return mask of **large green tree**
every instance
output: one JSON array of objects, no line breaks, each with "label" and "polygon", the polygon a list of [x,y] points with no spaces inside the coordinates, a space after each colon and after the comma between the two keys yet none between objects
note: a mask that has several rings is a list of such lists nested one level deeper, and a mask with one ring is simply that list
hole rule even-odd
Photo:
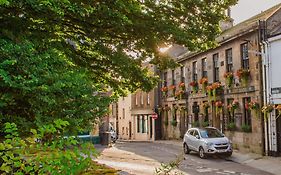
[{"label": "large green tree", "polygon": [[31,123],[35,121],[40,123],[57,118],[74,118],[78,126],[87,122],[91,115],[102,116],[104,107],[110,102],[105,97],[96,92],[106,91],[110,87],[114,95],[123,94],[129,91],[135,91],[136,89],[149,90],[154,87],[158,79],[146,69],[142,68],[141,63],[149,59],[160,67],[164,67],[168,60],[159,55],[158,48],[174,43],[186,46],[189,50],[206,49],[214,46],[214,39],[219,33],[219,21],[224,18],[224,11],[231,5],[235,4],[237,0],[107,0],[0,0],[0,108],[3,120],[13,119],[17,116]]}]

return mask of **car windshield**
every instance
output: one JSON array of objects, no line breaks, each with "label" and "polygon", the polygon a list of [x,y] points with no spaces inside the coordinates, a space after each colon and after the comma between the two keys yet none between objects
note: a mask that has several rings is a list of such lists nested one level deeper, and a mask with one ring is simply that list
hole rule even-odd
[{"label": "car windshield", "polygon": [[212,128],[207,128],[203,129],[200,129],[200,133],[202,138],[211,138],[224,137],[224,136],[221,132],[216,129]]}]

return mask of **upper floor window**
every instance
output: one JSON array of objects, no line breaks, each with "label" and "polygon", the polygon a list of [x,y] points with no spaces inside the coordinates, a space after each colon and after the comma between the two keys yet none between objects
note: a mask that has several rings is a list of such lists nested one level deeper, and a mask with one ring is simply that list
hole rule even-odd
[{"label": "upper floor window", "polygon": [[245,44],[241,44],[241,56],[242,68],[245,69],[249,69],[249,62],[248,47],[248,43],[243,43]]},{"label": "upper floor window", "polygon": [[185,67],[182,66],[180,70],[181,72],[180,76],[181,74],[181,82],[185,82]]},{"label": "upper floor window", "polygon": [[164,72],[164,87],[167,87],[167,72]]},{"label": "upper floor window", "polygon": [[138,98],[136,93],[135,95],[135,104],[137,107],[138,103]]},{"label": "upper floor window", "polygon": [[226,66],[227,72],[233,72],[233,63],[232,52],[232,48],[228,49],[227,49],[225,53],[226,57]]},{"label": "upper floor window", "polygon": [[197,61],[196,61],[194,62],[193,63],[192,68],[193,74],[193,78],[192,76],[193,81],[198,81],[198,78],[197,73],[198,75],[197,70]]},{"label": "upper floor window", "polygon": [[172,70],[172,85],[175,85],[175,72],[176,71]]},{"label": "upper floor window", "polygon": [[214,73],[213,77],[214,75],[213,79],[214,77],[214,82],[218,82],[219,80],[219,54],[217,53],[213,55],[213,61]]},{"label": "upper floor window", "polygon": [[204,58],[202,60],[202,78],[205,77],[207,78],[207,60],[208,59]]},{"label": "upper floor window", "polygon": [[141,105],[145,104],[144,103],[144,99],[143,92],[140,93],[140,99],[141,97],[140,101],[141,99]]},{"label": "upper floor window", "polygon": [[125,118],[125,110],[124,107],[122,112],[124,112],[122,114],[124,120]]},{"label": "upper floor window", "polygon": [[150,93],[147,93],[147,105],[150,105]]}]

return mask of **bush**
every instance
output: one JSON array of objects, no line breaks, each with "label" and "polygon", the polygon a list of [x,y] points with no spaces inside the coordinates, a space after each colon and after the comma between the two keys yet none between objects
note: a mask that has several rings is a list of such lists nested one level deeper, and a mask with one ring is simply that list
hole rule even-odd
[{"label": "bush", "polygon": [[236,126],[234,122],[232,122],[228,124],[227,127],[229,131],[235,131],[236,127]]},{"label": "bush", "polygon": [[81,144],[73,137],[63,137],[64,128],[70,124],[67,121],[57,120],[52,124],[44,125],[37,130],[31,129],[33,136],[25,139],[19,138],[18,131],[16,124],[12,123],[5,123],[4,127],[5,139],[0,145],[0,174],[78,174],[82,173],[91,165],[92,161],[90,157],[92,155],[97,156],[92,144]]},{"label": "bush", "polygon": [[247,133],[250,132],[251,132],[251,126],[246,124],[245,124],[241,126],[242,131]]}]

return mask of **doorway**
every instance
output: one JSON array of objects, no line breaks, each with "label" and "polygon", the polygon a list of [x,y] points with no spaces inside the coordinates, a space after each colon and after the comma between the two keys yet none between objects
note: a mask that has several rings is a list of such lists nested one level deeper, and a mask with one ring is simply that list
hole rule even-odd
[{"label": "doorway", "polygon": [[129,125],[129,140],[131,140],[132,134],[132,122],[130,120]]},{"label": "doorway", "polygon": [[150,129],[150,134],[149,137],[151,141],[153,134],[153,122],[152,117],[149,117]]}]

